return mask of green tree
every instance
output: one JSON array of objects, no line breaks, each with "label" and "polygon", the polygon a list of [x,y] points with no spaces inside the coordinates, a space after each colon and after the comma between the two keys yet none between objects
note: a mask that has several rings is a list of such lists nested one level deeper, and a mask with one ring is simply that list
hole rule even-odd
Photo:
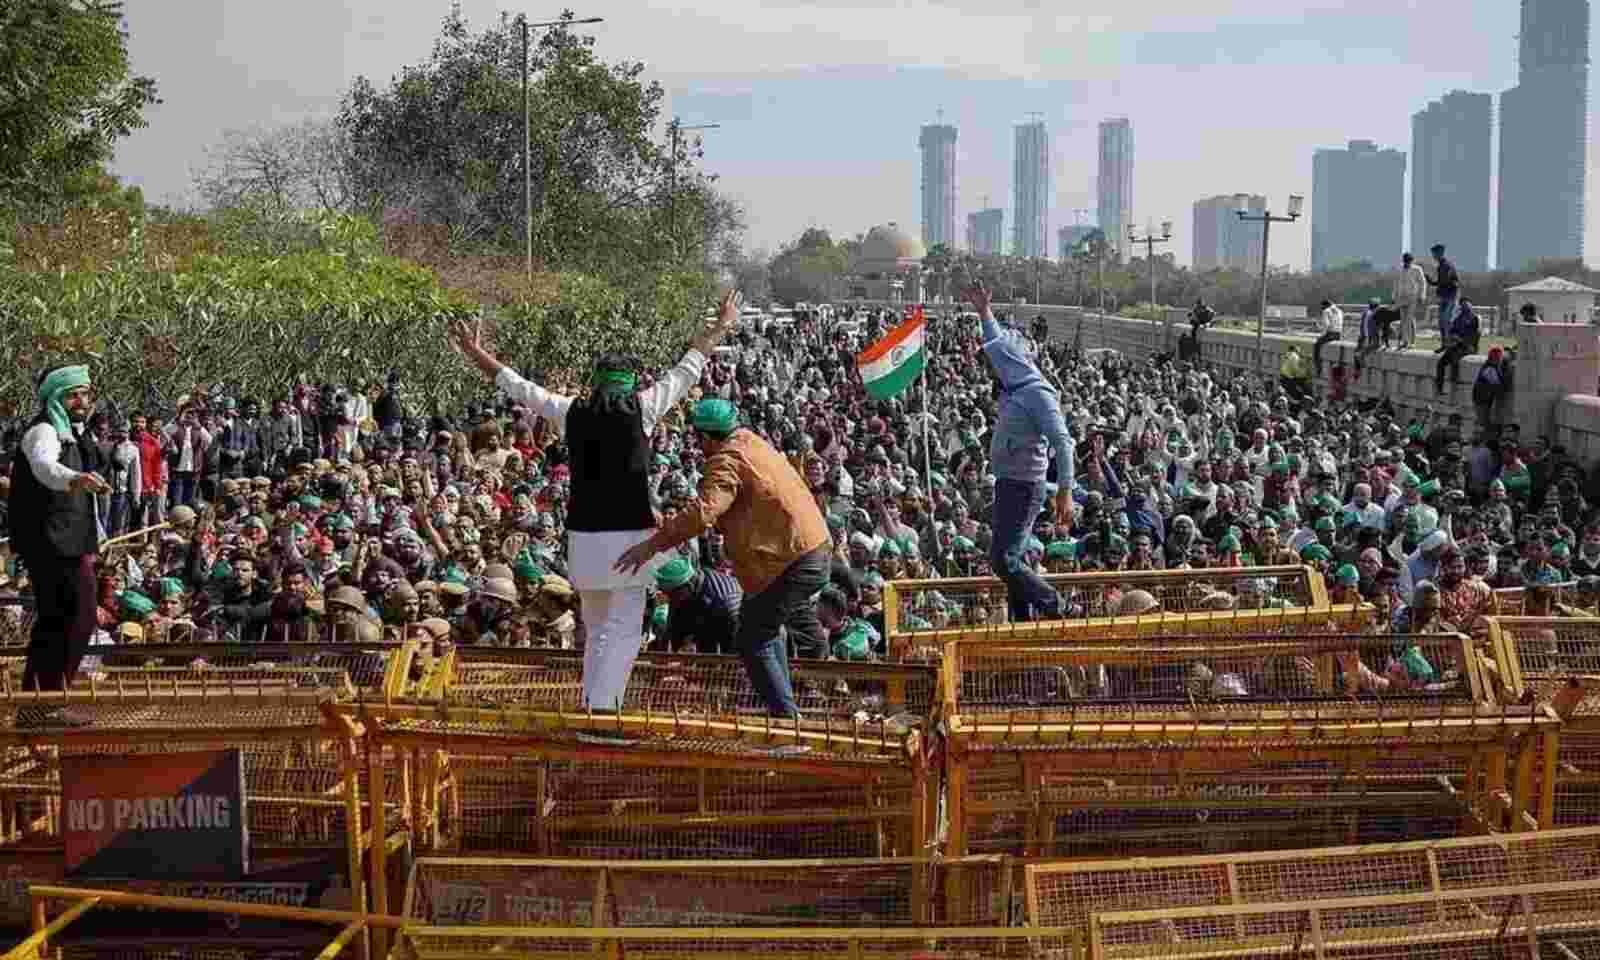
[{"label": "green tree", "polygon": [[794,243],[785,246],[773,257],[768,266],[770,288],[774,298],[786,302],[828,302],[838,295],[841,280],[848,266],[850,256],[845,246],[834,242],[826,230],[808,227]]},{"label": "green tree", "polygon": [[508,17],[477,33],[457,14],[450,15],[427,61],[405,68],[386,89],[359,77],[345,97],[337,122],[348,145],[348,168],[358,208],[385,222],[398,215],[415,222],[447,226],[455,249],[520,251],[525,228],[523,164],[529,158],[533,188],[534,254],[548,269],[584,272],[648,288],[657,272],[691,266],[707,270],[721,247],[720,236],[741,229],[738,211],[697,168],[699,140],[684,138],[676,155],[657,137],[663,89],[643,79],[643,63],[601,61],[592,39],[565,28],[541,30],[529,54],[531,132],[524,140],[521,31],[517,21]]},{"label": "green tree", "polygon": [[61,203],[75,181],[109,161],[116,141],[144,125],[144,108],[159,102],[154,79],[131,74],[121,4],[112,0],[7,0],[0,4],[0,208],[7,208],[15,219],[33,218]]}]

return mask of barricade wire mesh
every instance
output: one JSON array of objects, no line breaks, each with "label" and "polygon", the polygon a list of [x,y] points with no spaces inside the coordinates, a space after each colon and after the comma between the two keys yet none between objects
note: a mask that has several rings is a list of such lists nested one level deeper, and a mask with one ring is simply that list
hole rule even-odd
[{"label": "barricade wire mesh", "polygon": [[[1504,955],[1545,956],[1557,939],[1572,936],[1587,939],[1600,933],[1600,882],[1552,890],[1544,884],[1495,888],[1481,893],[1428,894],[1374,899],[1356,903],[1341,899],[1242,908],[1220,907],[1101,913],[1097,916],[1098,938],[1095,954],[1107,958],[1229,957],[1264,958],[1299,954],[1360,958],[1430,956],[1453,960]],[[1538,953],[1531,952],[1530,939],[1539,943]]]},{"label": "barricade wire mesh", "polygon": [[1025,881],[1037,913],[1029,919],[1038,925],[1086,926],[1090,916],[1097,913],[1211,905],[1288,902],[1324,898],[1377,898],[1400,895],[1477,890],[1524,883],[1600,882],[1600,826],[1570,830],[1546,831],[1371,846],[1349,846],[1221,855],[1029,865]]},{"label": "barricade wire mesh", "polygon": [[[1326,592],[1319,575],[1307,566],[1220,568],[1184,571],[1048,574],[1042,578],[1066,600],[1068,619],[1117,616],[1125,598],[1134,591],[1148,592],[1162,612],[1177,613],[1242,609],[1305,608],[1326,605]],[[1006,587],[999,578],[992,577],[892,582],[897,621],[891,638],[923,632],[999,625],[1010,621]]]},{"label": "barricade wire mesh", "polygon": [[464,853],[636,859],[745,859],[818,858],[909,855],[912,783],[909,771],[886,770],[875,783],[867,784],[769,768],[731,769],[652,765],[644,757],[625,763],[453,754],[440,806],[444,848]]},{"label": "barricade wire mesh", "polygon": [[1600,618],[1560,618],[1496,617],[1491,620],[1490,639],[1503,681],[1510,686],[1520,681],[1520,688],[1508,691],[1512,698],[1555,705],[1564,716],[1573,719],[1594,718],[1600,722]]},{"label": "barricade wire mesh", "polygon": [[955,644],[956,714],[963,719],[1014,717],[1024,723],[1095,719],[1142,713],[1235,713],[1246,717],[1268,706],[1320,706],[1325,717],[1376,713],[1386,705],[1390,713],[1438,711],[1448,705],[1470,708],[1477,700],[1475,662],[1466,638],[1453,634],[1402,636],[1327,633],[1229,637],[1181,636],[1104,645],[1073,645],[1071,641],[998,644],[959,641]]},{"label": "barricade wire mesh", "polygon": [[1047,929],[1006,931],[947,928],[806,931],[797,929],[721,930],[698,937],[688,930],[562,930],[476,931],[466,928],[413,927],[402,931],[396,956],[405,960],[427,960],[434,957],[457,957],[479,953],[514,958],[563,958],[583,956],[607,956],[681,958],[724,958],[730,960],[807,960],[824,957],[900,960],[1011,958],[1059,958],[1067,960],[1081,956],[1081,941],[1070,931]]},{"label": "barricade wire mesh", "polygon": [[1463,774],[1460,762],[1443,757],[1430,761],[1395,760],[1359,765],[1334,760],[1298,763],[1256,761],[1235,769],[1213,769],[1200,757],[1191,757],[1181,765],[1116,754],[1124,760],[1104,770],[1044,771],[1030,789],[1020,758],[1014,755],[971,771],[966,818],[967,851],[973,854],[1033,854],[1044,857],[1083,858],[1225,853],[1327,844],[1369,843],[1456,836],[1468,811],[1456,788]]},{"label": "barricade wire mesh", "polygon": [[[809,716],[826,715],[837,718],[893,716],[906,722],[928,718],[934,699],[937,672],[930,666],[797,660],[791,660],[794,690],[802,710]],[[535,649],[509,651],[460,647],[454,677],[443,702],[460,705],[518,705],[538,709],[582,711],[582,653]],[[730,656],[644,654],[636,661],[621,709],[632,712],[704,714],[708,709],[716,715],[765,714],[766,706],[749,681],[748,672],[739,658]]]}]

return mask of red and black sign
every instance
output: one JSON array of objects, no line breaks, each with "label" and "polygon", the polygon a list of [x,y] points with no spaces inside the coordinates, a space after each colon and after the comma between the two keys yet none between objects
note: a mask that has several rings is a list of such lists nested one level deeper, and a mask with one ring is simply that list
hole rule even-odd
[{"label": "red and black sign", "polygon": [[234,750],[125,756],[67,756],[61,764],[64,815],[65,872],[70,877],[114,877],[144,879],[243,879],[248,869],[242,752]]}]

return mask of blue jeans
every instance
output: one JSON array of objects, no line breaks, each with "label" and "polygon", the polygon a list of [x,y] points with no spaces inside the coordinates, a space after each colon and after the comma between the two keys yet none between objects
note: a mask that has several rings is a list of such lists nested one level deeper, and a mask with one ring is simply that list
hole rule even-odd
[{"label": "blue jeans", "polygon": [[124,525],[133,526],[128,523],[130,516],[130,498],[129,494],[122,492],[111,493],[108,515],[106,522],[106,537],[115,537],[124,531]]},{"label": "blue jeans", "polygon": [[1439,312],[1438,323],[1441,340],[1448,337],[1451,325],[1457,304],[1457,295],[1440,295],[1438,299]]},{"label": "blue jeans", "polygon": [[179,505],[192,506],[196,490],[196,473],[192,471],[182,472],[174,470],[169,478],[168,499],[168,509]]},{"label": "blue jeans", "polygon": [[990,558],[993,571],[1006,583],[1012,622],[1025,622],[1040,616],[1050,620],[1059,616],[1059,598],[1041,577],[1026,567],[1023,557],[1024,544],[1040,514],[1045,502],[1045,486],[1043,481],[1025,482],[999,477],[996,482],[992,512],[993,537]]},{"label": "blue jeans", "polygon": [[758,594],[744,596],[741,606],[736,645],[755,691],[764,701],[771,716],[792,717],[800,713],[793,692],[786,646],[780,627],[794,634],[798,652],[821,651],[817,656],[825,656],[826,646],[821,625],[816,615],[813,599],[829,581],[830,561],[827,547],[821,547],[798,558],[771,584]]}]

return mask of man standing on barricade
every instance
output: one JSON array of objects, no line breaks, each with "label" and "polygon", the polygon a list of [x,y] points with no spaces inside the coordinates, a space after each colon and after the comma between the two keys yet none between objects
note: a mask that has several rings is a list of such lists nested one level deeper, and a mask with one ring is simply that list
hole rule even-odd
[{"label": "man standing on barricade", "polygon": [[82,429],[95,404],[87,365],[70,365],[48,370],[37,379],[37,395],[42,409],[23,436],[12,462],[9,508],[13,549],[21,556],[33,585],[36,613],[22,684],[26,690],[61,690],[71,683],[97,624],[95,563],[101,534],[94,496],[111,492],[108,484],[92,472],[97,454]]},{"label": "man standing on barricade", "polygon": [[831,539],[825,520],[800,475],[778,449],[741,424],[731,402],[716,398],[699,401],[690,420],[706,459],[698,497],[652,535],[621,555],[615,566],[625,575],[634,575],[654,557],[715,526],[725,535],[726,551],[744,593],[735,640],[753,685],[773,716],[791,717],[797,714],[787,656],[778,628],[788,629],[800,656],[821,658],[827,655],[826,637],[815,610],[814,598],[829,581]]},{"label": "man standing on barricade", "polygon": [[996,478],[991,523],[993,532],[990,553],[991,566],[1007,585],[1012,622],[1060,616],[1060,598],[1023,560],[1023,548],[1044,505],[1050,450],[1055,455],[1057,493],[1053,501],[1056,523],[1070,528],[1073,518],[1072,490],[1074,481],[1073,442],[1062,413],[1058,391],[1042,376],[1019,332],[1002,329],[991,309],[991,294],[979,282],[966,295],[980,316],[983,350],[999,383],[1000,397],[990,443],[990,457]]},{"label": "man standing on barricade", "polygon": [[583,676],[585,706],[595,709],[616,709],[621,702],[642,641],[648,572],[618,573],[613,567],[624,552],[649,537],[657,522],[649,497],[650,438],[658,423],[700,379],[709,354],[737,325],[741,301],[738,291],[730,291],[675,367],[653,385],[640,390],[638,361],[618,354],[606,354],[598,359],[587,396],[580,398],[554,393],[521,377],[486,350],[481,341],[481,326],[457,320],[452,333],[457,347],[508,396],[565,434],[570,456],[572,487],[568,517],[570,581],[580,596],[582,618],[587,631]]}]

